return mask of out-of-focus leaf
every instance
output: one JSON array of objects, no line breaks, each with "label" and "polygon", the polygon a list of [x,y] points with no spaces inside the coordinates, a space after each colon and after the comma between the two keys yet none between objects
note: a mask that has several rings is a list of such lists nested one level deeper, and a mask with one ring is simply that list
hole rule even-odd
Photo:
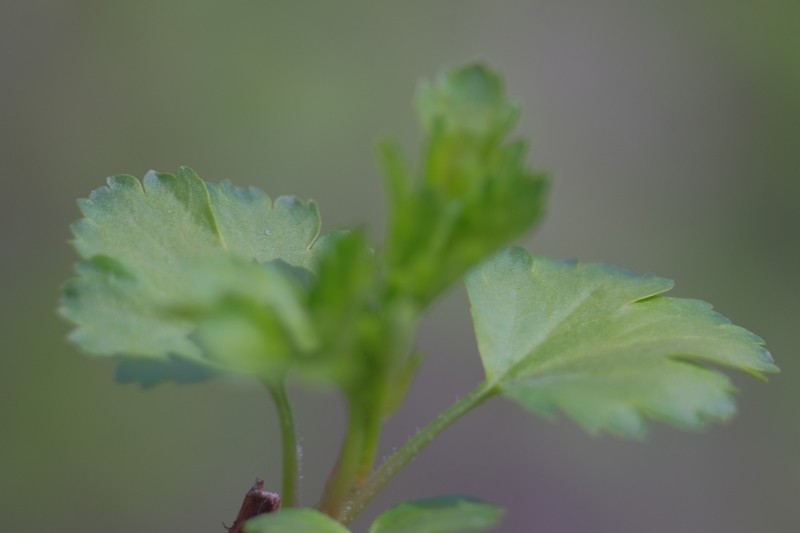
[{"label": "out-of-focus leaf", "polygon": [[435,83],[424,82],[419,85],[417,96],[417,110],[420,121],[426,132],[431,133],[439,128],[446,134],[461,135],[471,133],[478,139],[492,141],[500,138],[509,133],[516,123],[520,114],[519,107],[506,98],[504,83],[501,77],[481,64],[473,64],[443,73]]},{"label": "out-of-focus leaf", "polygon": [[547,181],[545,177],[528,169],[525,162],[527,143],[506,140],[519,115],[517,106],[507,99],[501,77],[480,65],[471,65],[463,68],[446,72],[436,83],[421,85],[418,97],[418,111],[427,136],[419,179],[415,179],[398,150],[389,144],[383,147],[383,160],[390,192],[391,222],[387,249],[390,289],[424,306],[474,265],[532,226],[541,215]]},{"label": "out-of-focus leaf", "polygon": [[218,375],[223,371],[208,364],[194,362],[188,359],[174,356],[169,356],[167,360],[147,358],[120,357],[115,373],[115,379],[119,384],[136,383],[146,390],[165,381],[172,381],[183,384],[198,383],[212,378]]},{"label": "out-of-focus leaf", "polygon": [[326,515],[313,509],[303,508],[289,508],[272,513],[260,515],[246,522],[244,528],[245,533],[349,533],[348,529]]},{"label": "out-of-focus leaf", "polygon": [[329,248],[328,252],[321,258],[317,271],[319,277],[310,290],[308,304],[309,311],[313,316],[321,335],[327,340],[328,349],[351,351],[358,342],[353,338],[358,334],[356,322],[366,313],[372,313],[378,306],[376,287],[376,268],[374,254],[366,245],[363,234],[359,231],[339,237]]},{"label": "out-of-focus leaf", "polygon": [[399,362],[393,374],[392,385],[387,391],[384,404],[383,415],[385,419],[391,416],[403,403],[424,360],[422,353],[415,352]]},{"label": "out-of-focus leaf", "polygon": [[261,264],[235,257],[226,257],[189,267],[186,275],[196,289],[191,298],[187,297],[181,307],[175,307],[174,312],[190,318],[195,327],[190,337],[201,349],[208,360],[232,370],[260,376],[281,375],[289,368],[297,355],[319,348],[319,342],[305,304],[304,269],[293,269],[279,259]]},{"label": "out-of-focus leaf", "polygon": [[558,261],[537,257],[513,247],[498,254],[468,274],[467,283],[479,346],[489,384],[530,410],[548,415],[561,409],[589,431],[607,430],[624,436],[639,435],[645,430],[644,417],[656,418],[687,427],[700,427],[710,420],[727,419],[734,411],[731,383],[725,375],[701,365],[708,362],[735,368],[757,376],[764,372],[778,371],[759,337],[731,323],[705,302],[661,296],[672,287],[672,282],[652,275],[638,276],[612,265]]},{"label": "out-of-focus leaf", "polygon": [[396,506],[379,516],[369,529],[369,533],[459,533],[484,530],[498,524],[502,519],[505,511],[501,508],[476,499],[457,496],[451,496],[405,502]]}]

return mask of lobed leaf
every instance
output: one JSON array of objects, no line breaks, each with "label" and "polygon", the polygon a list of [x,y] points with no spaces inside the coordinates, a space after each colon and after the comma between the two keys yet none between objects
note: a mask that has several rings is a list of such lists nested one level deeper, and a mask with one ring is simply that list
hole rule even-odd
[{"label": "lobed leaf", "polygon": [[307,508],[289,508],[272,513],[260,515],[246,522],[244,528],[245,533],[349,533],[349,530],[328,516],[316,510]]},{"label": "lobed leaf", "polygon": [[398,505],[381,514],[370,527],[369,533],[459,533],[484,530],[498,524],[502,519],[505,511],[501,508],[476,499],[457,496],[451,496],[405,502]]},{"label": "lobed leaf", "polygon": [[640,435],[645,429],[644,418],[656,418],[687,427],[700,427],[710,420],[724,420],[734,412],[731,383],[724,374],[704,366],[709,363],[731,367],[757,376],[778,370],[759,337],[733,324],[702,301],[661,296],[673,286],[671,281],[651,275],[638,276],[612,265],[555,260],[533,256],[517,247],[502,251],[469,274],[467,284],[479,348],[489,383],[529,410],[548,415],[561,409],[592,433],[603,429],[625,436]]},{"label": "lobed leaf", "polygon": [[329,245],[330,235],[318,239],[320,231],[320,219],[316,204],[312,201],[304,202],[295,197],[285,196],[277,198],[274,202],[263,192],[253,187],[245,189],[236,187],[228,182],[218,184],[206,183],[212,206],[226,249],[238,256],[255,259],[258,263],[279,259],[289,264],[313,270],[320,251]]},{"label": "lobed leaf", "polygon": [[70,338],[92,354],[123,357],[120,379],[151,385],[163,379],[193,380],[208,374],[196,371],[199,365],[212,370],[231,366],[227,353],[209,357],[209,346],[196,340],[216,337],[202,334],[220,323],[206,315],[205,329],[198,330],[198,310],[224,299],[227,305],[216,310],[217,315],[231,316],[239,312],[234,301],[259,298],[264,311],[282,333],[269,339],[273,344],[314,343],[298,303],[302,275],[289,271],[312,268],[329,243],[327,239],[317,240],[320,224],[316,205],[285,196],[273,201],[256,189],[241,190],[228,184],[206,185],[191,169],[181,168],[176,175],[149,172],[141,182],[132,176],[116,176],[79,203],[84,218],[73,224],[74,246],[85,260],[77,266],[77,277],[66,285],[60,312],[77,325]]}]

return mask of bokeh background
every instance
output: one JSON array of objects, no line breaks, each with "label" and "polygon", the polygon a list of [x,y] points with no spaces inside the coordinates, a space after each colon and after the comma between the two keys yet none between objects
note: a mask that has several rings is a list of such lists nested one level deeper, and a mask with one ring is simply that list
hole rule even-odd
[{"label": "bokeh background", "polygon": [[[85,357],[64,340],[69,327],[54,314],[60,286],[70,275],[76,256],[68,246],[68,224],[79,216],[74,201],[102,184],[106,175],[192,167],[206,179],[260,187],[271,193],[316,198],[327,229],[368,223],[379,242],[385,205],[373,155],[376,140],[393,134],[412,150],[419,141],[410,102],[417,79],[477,57],[505,72],[510,92],[525,108],[519,133],[533,137],[532,164],[555,175],[547,220],[524,244],[539,254],[614,262],[638,272],[654,271],[677,280],[676,294],[706,299],[734,321],[762,335],[784,371],[766,384],[738,375],[740,413],[732,423],[694,434],[656,425],[645,443],[586,435],[569,421],[532,418],[510,403],[495,399],[449,430],[420,456],[371,506],[366,518],[402,499],[463,492],[505,505],[510,510],[501,532],[800,532],[800,362],[797,355],[800,290],[800,3],[791,0],[638,2],[633,0],[588,1],[224,2],[201,0],[117,2],[31,0],[0,5],[0,342],[0,529],[7,531],[112,532],[218,532],[233,519],[242,497],[256,475],[279,487],[275,416],[267,395],[252,382],[222,379],[195,386],[164,385],[149,391],[113,383],[113,364]],[[464,291],[459,287],[436,305],[418,342],[429,357],[407,405],[386,428],[386,453],[481,380]],[[335,391],[295,389],[294,393],[304,445],[304,499],[314,502],[339,444],[343,412]]]}]

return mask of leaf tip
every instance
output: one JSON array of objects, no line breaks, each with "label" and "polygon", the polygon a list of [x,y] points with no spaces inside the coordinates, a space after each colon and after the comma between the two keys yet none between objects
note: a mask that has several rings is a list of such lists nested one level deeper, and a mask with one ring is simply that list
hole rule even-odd
[{"label": "leaf tip", "polygon": [[418,85],[416,101],[418,114],[423,125],[430,131],[438,125],[449,131],[459,130],[491,135],[508,131],[518,118],[519,107],[507,100],[504,83],[501,76],[478,61],[460,67],[446,70],[432,83],[425,80]]}]

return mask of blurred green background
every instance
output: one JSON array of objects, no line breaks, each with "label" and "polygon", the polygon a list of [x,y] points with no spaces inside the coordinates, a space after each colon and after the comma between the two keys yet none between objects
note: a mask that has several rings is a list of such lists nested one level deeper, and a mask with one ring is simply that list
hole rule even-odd
[{"label": "blurred green background", "polygon": [[[375,501],[366,518],[402,499],[465,492],[509,507],[502,532],[800,532],[800,415],[800,363],[797,358],[800,257],[800,3],[791,0],[638,2],[633,0],[591,1],[217,2],[200,0],[120,2],[33,0],[0,5],[0,156],[2,188],[0,215],[0,530],[9,531],[110,532],[217,532],[233,520],[242,496],[257,475],[277,489],[280,477],[275,416],[267,395],[253,383],[231,380],[145,390],[113,384],[113,364],[84,357],[64,340],[69,327],[54,314],[60,284],[70,277],[75,255],[68,246],[68,224],[78,217],[75,199],[102,185],[106,175],[192,167],[207,180],[259,186],[273,195],[291,194],[318,199],[327,230],[367,222],[379,240],[385,207],[373,155],[376,139],[395,134],[411,149],[418,140],[410,102],[416,80],[472,58],[483,58],[505,73],[511,93],[525,108],[520,133],[534,137],[532,163],[556,176],[548,218],[526,245],[539,254],[615,262],[638,272],[654,271],[677,280],[676,294],[709,300],[727,316],[764,337],[784,372],[766,384],[738,375],[740,414],[732,423],[695,434],[656,426],[645,443],[584,435],[570,421],[533,419],[511,404],[496,399],[459,423],[429,448]],[[434,308],[418,343],[429,357],[406,406],[386,428],[386,453],[479,381],[480,369],[463,289],[458,288]],[[304,447],[303,498],[313,504],[338,446],[343,412],[334,391],[294,390]]]}]

